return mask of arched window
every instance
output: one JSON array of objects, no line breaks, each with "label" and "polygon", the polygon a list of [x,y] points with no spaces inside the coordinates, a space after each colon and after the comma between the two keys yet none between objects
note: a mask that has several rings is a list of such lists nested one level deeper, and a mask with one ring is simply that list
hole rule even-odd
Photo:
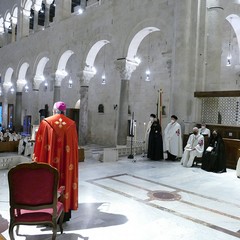
[{"label": "arched window", "polygon": [[104,105],[103,104],[99,104],[98,109],[98,113],[104,113]]}]

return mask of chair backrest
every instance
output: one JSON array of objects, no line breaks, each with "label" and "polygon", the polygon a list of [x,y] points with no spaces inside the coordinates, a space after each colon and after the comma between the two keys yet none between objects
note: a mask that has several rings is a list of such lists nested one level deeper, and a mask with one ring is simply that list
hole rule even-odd
[{"label": "chair backrest", "polygon": [[33,162],[31,163],[23,163],[18,165],[10,170],[8,174],[8,178],[10,195],[10,206],[24,205],[33,207],[37,207],[41,205],[56,205],[57,199],[57,192],[59,176],[57,169],[56,169],[49,165],[44,163],[39,163]]}]

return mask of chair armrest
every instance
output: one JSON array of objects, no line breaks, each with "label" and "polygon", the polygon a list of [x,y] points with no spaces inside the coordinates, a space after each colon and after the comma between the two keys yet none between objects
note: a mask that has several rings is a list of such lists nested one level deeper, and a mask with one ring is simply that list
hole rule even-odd
[{"label": "chair armrest", "polygon": [[65,189],[65,186],[60,186],[62,187],[59,187],[57,194],[58,198],[62,197],[64,193]]}]

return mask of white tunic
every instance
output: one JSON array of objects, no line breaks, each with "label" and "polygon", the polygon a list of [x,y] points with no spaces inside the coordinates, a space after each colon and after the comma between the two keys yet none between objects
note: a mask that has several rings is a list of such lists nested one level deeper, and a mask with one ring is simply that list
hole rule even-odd
[{"label": "white tunic", "polygon": [[182,140],[181,127],[179,123],[175,122],[173,123],[169,123],[165,129],[164,132],[164,138],[166,151],[170,152],[171,154],[176,156],[177,157],[181,157],[182,155]]},{"label": "white tunic", "polygon": [[202,157],[202,156],[204,149],[204,136],[200,134],[197,135],[191,134],[188,139],[187,145],[185,146],[183,156],[181,160],[181,164],[185,167],[191,167],[193,163],[195,157]]}]

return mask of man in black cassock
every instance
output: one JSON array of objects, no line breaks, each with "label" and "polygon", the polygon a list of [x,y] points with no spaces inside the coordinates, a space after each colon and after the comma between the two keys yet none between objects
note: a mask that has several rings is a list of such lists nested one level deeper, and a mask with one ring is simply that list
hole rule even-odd
[{"label": "man in black cassock", "polygon": [[159,121],[156,117],[156,115],[154,115],[154,118],[149,135],[148,148],[148,152],[147,157],[152,160],[159,160],[163,159],[163,145],[161,127]]}]

